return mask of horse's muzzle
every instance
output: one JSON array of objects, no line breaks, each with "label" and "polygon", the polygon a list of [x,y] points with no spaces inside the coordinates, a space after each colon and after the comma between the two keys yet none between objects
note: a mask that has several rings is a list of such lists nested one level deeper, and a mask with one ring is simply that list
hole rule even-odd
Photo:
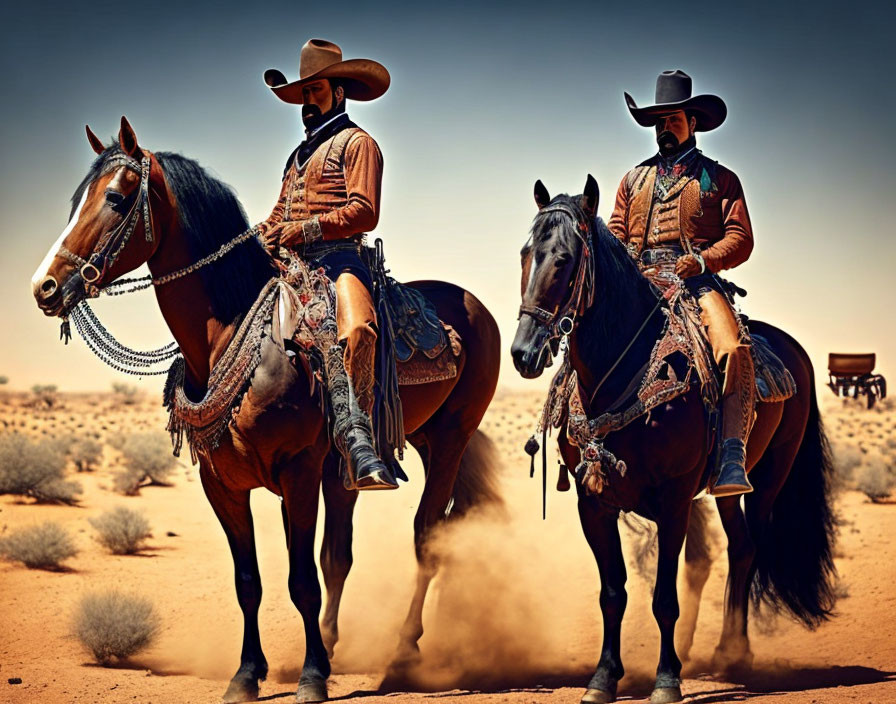
[{"label": "horse's muzzle", "polygon": [[524,316],[521,320],[511,348],[511,353],[515,367],[523,378],[530,379],[540,377],[550,357],[547,330],[542,326],[537,324],[528,316]]},{"label": "horse's muzzle", "polygon": [[33,292],[38,306],[45,315],[52,317],[61,317],[82,299],[84,295],[84,284],[80,273],[74,272],[60,285],[56,278],[50,275],[46,276],[34,287]]}]

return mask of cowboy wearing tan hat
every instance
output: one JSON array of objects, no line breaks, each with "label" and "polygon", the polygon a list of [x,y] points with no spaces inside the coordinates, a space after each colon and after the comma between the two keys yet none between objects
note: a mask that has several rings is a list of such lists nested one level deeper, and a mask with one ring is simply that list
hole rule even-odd
[{"label": "cowboy wearing tan hat", "polygon": [[753,248],[752,228],[741,185],[735,173],[704,156],[696,147],[695,132],[713,130],[722,124],[728,112],[723,100],[715,95],[692,95],[692,80],[684,71],[664,71],[657,79],[654,105],[639,108],[628,92],[624,94],[628,109],[638,125],[655,128],[659,152],[627,173],[621,182],[608,228],[638,257],[646,275],[652,279],[665,268],[684,280],[685,287],[699,300],[702,321],[717,364],[724,373],[722,396],[722,439],[718,477],[711,492],[717,496],[734,495],[753,491],[745,471],[746,443],[753,420],[756,395],[752,356],[727,295],[715,274],[746,262]]},{"label": "cowboy wearing tan hat", "polygon": [[373,450],[370,417],[373,401],[376,321],[370,272],[360,255],[365,234],[376,227],[379,217],[383,160],[378,145],[371,136],[351,122],[346,112],[346,99],[369,101],[383,95],[390,85],[390,74],[380,63],[365,59],[343,60],[340,47],[322,39],[311,39],[301,48],[299,79],[290,83],[279,70],[271,69],[264,73],[264,81],[281,101],[301,106],[301,117],[307,137],[291,154],[285,168],[280,196],[269,218],[258,226],[261,239],[275,256],[281,246],[302,257],[313,266],[322,266],[335,284],[337,296],[337,321],[339,341],[344,347],[344,364],[350,380],[349,399],[333,399],[334,409],[354,408],[341,423],[337,416],[334,431],[336,444],[345,456],[353,481],[358,489],[397,488],[395,477]]}]

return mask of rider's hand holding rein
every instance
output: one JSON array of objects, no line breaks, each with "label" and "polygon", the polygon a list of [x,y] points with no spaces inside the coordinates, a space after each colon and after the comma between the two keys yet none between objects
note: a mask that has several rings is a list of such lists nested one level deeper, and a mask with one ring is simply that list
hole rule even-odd
[{"label": "rider's hand holding rein", "polygon": [[704,267],[696,255],[688,254],[682,256],[676,261],[675,270],[675,274],[681,278],[686,278],[698,275],[704,272]]}]

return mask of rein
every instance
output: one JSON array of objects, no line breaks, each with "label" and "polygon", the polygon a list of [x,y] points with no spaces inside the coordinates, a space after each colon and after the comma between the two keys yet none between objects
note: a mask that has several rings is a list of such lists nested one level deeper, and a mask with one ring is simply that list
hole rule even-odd
[{"label": "rein", "polygon": [[105,295],[118,296],[169,283],[193,273],[227,255],[237,246],[258,235],[254,225],[222,245],[216,251],[185,267],[159,277],[149,276],[119,279],[103,286],[95,284],[112,267],[130,240],[138,222],[142,216],[146,242],[153,242],[154,236],[149,195],[149,181],[151,166],[151,154],[147,151],[140,161],[123,153],[111,157],[100,175],[124,167],[141,176],[136,198],[128,213],[119,225],[103,235],[86,259],[61,246],[58,253],[77,266],[83,281],[86,296],[62,319],[60,337],[67,345],[72,336],[69,317],[80,336],[99,359],[116,370],[138,376],[167,374],[169,369],[155,370],[150,369],[177,356],[180,350],[175,341],[155,350],[140,351],[124,346],[104,327],[90,307],[87,299]]}]

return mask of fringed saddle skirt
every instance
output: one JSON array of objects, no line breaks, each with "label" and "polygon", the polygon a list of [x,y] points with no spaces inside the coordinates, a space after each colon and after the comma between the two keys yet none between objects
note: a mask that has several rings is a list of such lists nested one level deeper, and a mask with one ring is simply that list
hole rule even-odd
[{"label": "fringed saddle skirt", "polygon": [[[212,370],[203,397],[193,401],[185,390],[185,364],[182,357],[177,357],[170,368],[164,390],[164,404],[170,414],[167,430],[171,433],[175,456],[180,454],[185,437],[190,448],[192,461],[197,462],[199,454],[216,449],[250,385],[252,376],[260,363],[262,343],[267,333],[282,345],[289,340],[308,353],[313,349],[326,350],[337,342],[335,286],[322,269],[312,269],[296,256],[282,264],[281,278],[272,278],[263,288],[235,332],[227,348]],[[461,353],[461,339],[452,328],[439,320],[431,303],[418,291],[396,283],[397,292],[389,302],[394,320],[398,320],[401,333],[396,339],[396,351],[400,353],[397,369],[399,384],[420,384],[454,377],[457,373],[456,357]],[[434,321],[439,331],[433,331]]]}]

